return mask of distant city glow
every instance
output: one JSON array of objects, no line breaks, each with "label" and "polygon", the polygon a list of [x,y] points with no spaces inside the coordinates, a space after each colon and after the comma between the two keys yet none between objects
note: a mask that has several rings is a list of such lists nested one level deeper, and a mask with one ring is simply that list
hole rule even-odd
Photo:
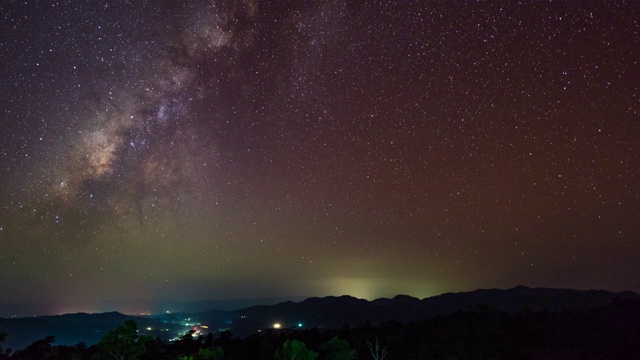
[{"label": "distant city glow", "polygon": [[432,283],[417,279],[413,279],[409,278],[401,279],[374,277],[335,277],[326,281],[326,293],[338,295],[346,294],[363,299],[372,300],[383,297],[392,297],[398,294],[405,294],[420,298],[423,298],[439,294],[439,287]]}]

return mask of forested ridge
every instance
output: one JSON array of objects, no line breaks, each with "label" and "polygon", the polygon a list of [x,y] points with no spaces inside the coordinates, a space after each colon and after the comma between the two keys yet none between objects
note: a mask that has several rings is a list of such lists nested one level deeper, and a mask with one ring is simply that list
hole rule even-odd
[{"label": "forested ridge", "polygon": [[80,343],[74,346],[56,345],[54,337],[46,337],[21,350],[0,349],[0,359],[91,359],[161,359],[192,360],[221,359],[294,359],[298,360],[347,359],[401,360],[420,359],[639,359],[640,353],[640,300],[617,300],[607,307],[590,310],[533,311],[525,309],[514,313],[501,311],[485,305],[479,305],[444,316],[440,316],[416,322],[389,321],[378,325],[366,323],[355,326],[344,325],[341,329],[296,329],[266,330],[247,337],[238,337],[227,331],[195,337],[189,332],[176,341],[165,341],[138,334],[134,321],[128,321],[104,336],[98,344],[90,346]]}]

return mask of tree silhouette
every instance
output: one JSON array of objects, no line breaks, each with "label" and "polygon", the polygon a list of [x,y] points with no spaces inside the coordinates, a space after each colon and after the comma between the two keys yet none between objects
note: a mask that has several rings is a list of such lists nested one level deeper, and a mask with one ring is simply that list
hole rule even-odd
[{"label": "tree silhouette", "polygon": [[316,352],[309,350],[303,341],[295,340],[286,340],[281,347],[276,352],[274,358],[276,360],[316,360],[319,354]]},{"label": "tree silhouette", "polygon": [[211,348],[200,348],[196,357],[197,360],[221,360],[223,359],[223,355],[224,353],[222,348],[218,347],[215,347]]},{"label": "tree silhouette", "polygon": [[146,343],[152,339],[147,336],[139,336],[137,333],[137,325],[133,320],[128,320],[123,324],[108,333],[99,341],[98,346],[101,355],[107,359],[122,360],[134,360],[139,358],[146,350]]},{"label": "tree silhouette", "polygon": [[343,340],[336,336],[321,345],[322,350],[327,353],[327,359],[332,360],[353,360],[357,358],[357,351],[351,348],[347,340]]},{"label": "tree silhouette", "polygon": [[[9,357],[8,351],[3,350],[3,349],[0,345],[0,360],[8,359]],[[0,343],[2,343],[5,339],[8,333],[0,332]]]},{"label": "tree silhouette", "polygon": [[383,360],[388,354],[387,347],[382,347],[380,343],[380,339],[376,336],[375,343],[373,343],[369,340],[367,340],[367,346],[369,349],[371,353],[372,358],[375,360]]},{"label": "tree silhouette", "polygon": [[57,348],[52,345],[55,339],[53,336],[48,336],[43,339],[35,341],[30,345],[24,349],[16,352],[11,358],[12,359],[20,360],[25,359],[49,359],[56,358]]}]

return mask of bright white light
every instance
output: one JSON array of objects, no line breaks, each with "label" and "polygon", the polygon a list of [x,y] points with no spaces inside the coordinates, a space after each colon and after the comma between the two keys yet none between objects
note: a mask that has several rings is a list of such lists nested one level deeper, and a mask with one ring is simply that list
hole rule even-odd
[{"label": "bright white light", "polygon": [[281,329],[282,325],[279,323],[274,323],[273,326],[274,329]]}]

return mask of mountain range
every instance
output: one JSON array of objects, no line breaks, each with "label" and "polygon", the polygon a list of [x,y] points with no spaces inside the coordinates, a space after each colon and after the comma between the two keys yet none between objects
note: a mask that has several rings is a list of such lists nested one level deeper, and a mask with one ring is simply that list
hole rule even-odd
[{"label": "mountain range", "polygon": [[167,340],[183,336],[188,330],[194,330],[198,334],[228,330],[237,336],[245,336],[268,329],[272,331],[285,331],[298,328],[339,328],[346,324],[359,325],[367,322],[375,324],[392,320],[407,322],[448,315],[457,311],[482,306],[508,312],[533,311],[585,310],[609,306],[616,298],[640,300],[640,294],[628,291],[616,293],[602,290],[583,290],[517,287],[509,289],[481,289],[469,292],[449,293],[422,299],[401,295],[369,301],[349,296],[314,297],[298,302],[288,301],[270,305],[259,305],[233,310],[212,310],[204,312],[178,313],[168,313],[146,316],[132,316],[114,312],[95,314],[84,313],[14,318],[0,318],[0,331],[9,334],[0,346],[17,350],[25,347],[37,340],[50,336],[55,337],[55,345],[74,345],[82,341],[88,345],[97,343],[102,336],[127,320],[135,320],[141,332]]}]

